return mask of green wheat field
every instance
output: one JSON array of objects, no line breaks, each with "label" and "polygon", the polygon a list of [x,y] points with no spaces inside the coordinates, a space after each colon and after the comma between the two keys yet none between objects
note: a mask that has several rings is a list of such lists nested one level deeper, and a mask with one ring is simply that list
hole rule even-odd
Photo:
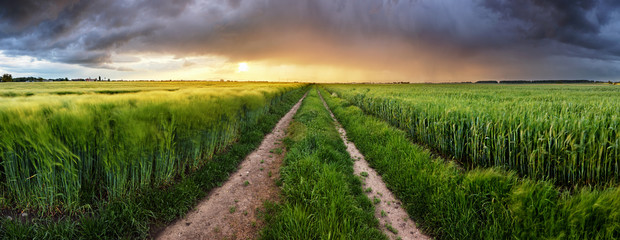
[{"label": "green wheat field", "polygon": [[[388,239],[379,230],[372,214],[373,204],[363,193],[359,180],[353,174],[352,163],[319,96],[323,97],[354,143],[400,201],[409,215],[426,234],[438,239],[620,239],[620,86],[601,84],[334,84],[203,82],[114,82],[44,83],[1,83],[0,91],[0,239],[85,239],[152,238],[152,230],[166,225],[185,214],[212,189],[225,181],[247,154],[257,147],[263,138],[304,94],[308,94],[289,129],[285,143],[288,149],[281,178],[283,201],[270,207],[265,217],[268,223],[259,236],[264,239]],[[26,213],[29,217],[16,219]]]}]

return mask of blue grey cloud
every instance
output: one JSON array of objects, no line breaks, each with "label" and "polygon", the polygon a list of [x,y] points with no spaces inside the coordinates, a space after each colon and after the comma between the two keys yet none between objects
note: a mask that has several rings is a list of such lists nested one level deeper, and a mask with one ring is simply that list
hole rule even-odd
[{"label": "blue grey cloud", "polygon": [[306,0],[237,0],[215,1],[183,0],[136,0],[132,1],[78,0],[56,0],[48,1],[25,0],[21,1],[0,1],[0,50],[9,55],[25,55],[47,60],[101,68],[114,62],[113,55],[152,52],[182,56],[219,55],[233,60],[267,60],[277,62],[304,64],[332,64],[403,72],[409,74],[453,71],[456,79],[460,73],[487,78],[578,78],[617,79],[620,75],[616,62],[620,61],[620,2],[612,0],[541,1],[537,0],[512,1],[508,0]]}]

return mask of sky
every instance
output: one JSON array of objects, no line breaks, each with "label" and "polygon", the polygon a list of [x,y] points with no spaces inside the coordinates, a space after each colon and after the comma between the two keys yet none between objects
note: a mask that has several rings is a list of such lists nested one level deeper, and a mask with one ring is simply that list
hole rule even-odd
[{"label": "sky", "polygon": [[620,81],[620,1],[614,0],[325,0],[11,0],[0,0],[0,73],[9,73],[16,77],[34,76],[48,78],[75,78],[98,77],[131,80],[217,80],[221,79],[271,81],[351,82],[456,82],[486,80],[579,79]]}]

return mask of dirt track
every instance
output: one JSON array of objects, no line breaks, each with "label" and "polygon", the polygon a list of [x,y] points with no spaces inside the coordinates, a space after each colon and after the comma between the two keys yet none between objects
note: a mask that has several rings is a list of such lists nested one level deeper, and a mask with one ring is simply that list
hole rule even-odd
[{"label": "dirt track", "polygon": [[256,237],[263,224],[257,214],[257,210],[262,208],[263,202],[267,200],[276,201],[280,191],[275,182],[279,177],[279,171],[284,155],[284,149],[281,141],[285,136],[285,132],[305,96],[305,94],[278,123],[271,133],[266,136],[259,147],[244,159],[239,168],[222,186],[215,189],[203,200],[184,218],[178,220],[158,234],[157,239],[252,239]]},{"label": "dirt track", "polygon": [[[376,198],[381,201],[375,205],[375,216],[379,221],[381,225],[381,229],[386,235],[392,239],[396,239],[399,237],[404,240],[415,239],[432,239],[423,234],[417,229],[416,225],[409,217],[405,209],[402,207],[400,202],[387,187],[375,170],[370,167],[364,157],[355,146],[354,143],[347,140],[346,133],[331,111],[319,91],[319,95],[325,107],[329,112],[336,125],[342,139],[347,147],[347,151],[354,160],[354,173],[363,178],[364,189],[372,189],[365,192],[369,199],[373,200]],[[387,225],[391,226],[394,231],[388,229]]]}]

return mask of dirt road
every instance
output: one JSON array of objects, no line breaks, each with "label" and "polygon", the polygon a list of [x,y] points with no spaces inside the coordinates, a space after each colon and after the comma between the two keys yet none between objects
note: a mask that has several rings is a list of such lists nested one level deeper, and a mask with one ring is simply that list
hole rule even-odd
[{"label": "dirt road", "polygon": [[375,204],[375,216],[379,221],[383,232],[392,239],[398,239],[399,237],[404,240],[415,239],[432,239],[423,234],[417,229],[416,225],[409,217],[405,209],[402,207],[400,202],[387,187],[375,170],[370,167],[364,157],[351,141],[347,141],[346,133],[331,111],[319,91],[319,95],[334,121],[342,139],[347,147],[347,151],[354,160],[354,173],[363,178],[365,192],[369,199],[379,202]]},{"label": "dirt road", "polygon": [[185,218],[178,220],[158,234],[157,239],[252,239],[256,237],[263,224],[257,214],[257,210],[262,208],[265,200],[276,201],[279,195],[279,190],[275,182],[279,177],[279,171],[285,152],[281,141],[285,136],[285,132],[305,96],[305,94],[278,123],[271,133],[266,136],[259,147],[244,159],[239,168],[222,186],[212,190],[208,197],[201,201]]}]

